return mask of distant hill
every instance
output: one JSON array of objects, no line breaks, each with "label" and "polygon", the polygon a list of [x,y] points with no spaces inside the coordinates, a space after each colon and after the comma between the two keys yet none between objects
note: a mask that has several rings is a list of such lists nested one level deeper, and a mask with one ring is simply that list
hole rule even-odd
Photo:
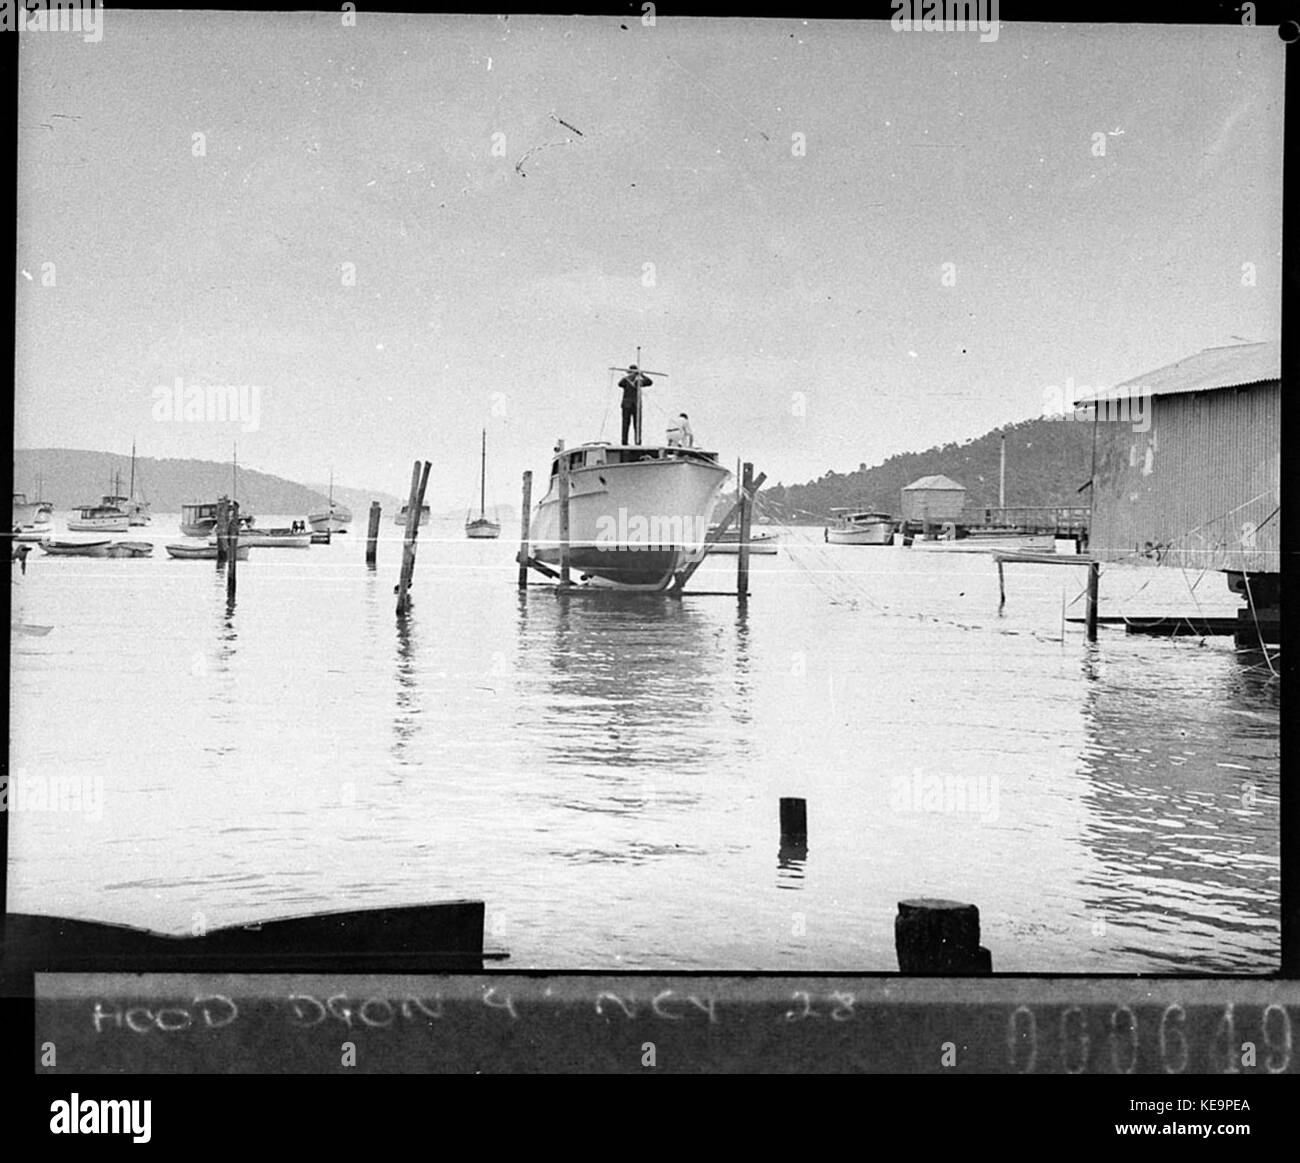
[{"label": "distant hill", "polygon": [[874,508],[897,515],[901,508],[901,489],[922,477],[941,473],[966,487],[968,503],[977,506],[998,504],[1000,443],[1003,433],[1006,437],[1006,505],[1044,506],[1089,504],[1087,491],[1080,495],[1077,489],[1091,478],[1093,424],[1038,418],[1002,427],[965,443],[952,443],[920,452],[895,455],[874,468],[861,464],[858,470],[846,473],[828,472],[819,479],[805,484],[764,488],[760,495],[760,510],[790,521],[827,519],[833,507]]},{"label": "distant hill", "polygon": [[[14,451],[14,489],[36,499],[39,478],[42,499],[51,502],[57,510],[66,510],[76,505],[94,502],[112,490],[114,473],[120,473],[123,494],[127,491],[131,464],[129,456],[84,450],[60,449],[25,449]],[[184,503],[214,499],[231,491],[231,464],[191,459],[160,459],[136,457],[136,493],[149,501],[154,512],[178,512]],[[327,489],[304,485],[270,474],[242,468],[238,472],[238,499],[255,514],[303,515],[328,503]],[[354,510],[354,520],[362,520],[371,500],[379,500],[387,512],[400,501],[388,494],[335,487],[335,497]]]}]

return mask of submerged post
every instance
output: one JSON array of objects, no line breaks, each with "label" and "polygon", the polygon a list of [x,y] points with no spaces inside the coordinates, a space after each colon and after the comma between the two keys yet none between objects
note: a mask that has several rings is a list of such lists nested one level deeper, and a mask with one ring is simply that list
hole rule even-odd
[{"label": "submerged post", "polygon": [[365,563],[372,568],[376,567],[377,549],[377,543],[381,514],[381,507],[378,501],[372,501],[370,507],[368,529],[365,553]]},{"label": "submerged post", "polygon": [[556,448],[559,456],[558,475],[559,526],[560,552],[560,585],[566,587],[570,585],[570,551],[569,547],[570,533],[569,489],[568,458],[565,454],[564,440],[560,440]]},{"label": "submerged post", "polygon": [[521,511],[521,537],[518,558],[518,586],[521,590],[526,589],[530,546],[530,527],[529,523],[531,500],[532,474],[531,470],[526,470],[523,475]]},{"label": "submerged post", "polygon": [[901,974],[984,975],[992,972],[990,950],[979,945],[980,933],[979,912],[977,906],[949,900],[923,898],[899,902],[895,925],[896,953]]},{"label": "submerged post", "polygon": [[746,599],[748,594],[749,560],[752,512],[753,464],[745,461],[740,486],[739,542],[737,577],[737,597],[742,600]]},{"label": "submerged post", "polygon": [[237,501],[231,501],[228,509],[226,578],[227,586],[227,602],[234,603],[236,596],[239,529],[239,505]]},{"label": "submerged post", "polygon": [[1099,562],[1091,561],[1088,567],[1088,577],[1086,611],[1086,634],[1088,642],[1095,642],[1097,638],[1099,586]]},{"label": "submerged post", "polygon": [[407,522],[404,539],[403,556],[398,591],[397,614],[402,617],[407,614],[410,604],[409,592],[415,564],[416,543],[425,492],[431,467],[430,462],[425,462],[422,474],[419,460],[414,462],[408,508]]}]

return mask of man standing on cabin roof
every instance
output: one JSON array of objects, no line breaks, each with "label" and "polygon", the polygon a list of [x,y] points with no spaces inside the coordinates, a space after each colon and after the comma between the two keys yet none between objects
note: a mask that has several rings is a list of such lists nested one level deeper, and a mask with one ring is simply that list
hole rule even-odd
[{"label": "man standing on cabin roof", "polygon": [[623,377],[618,383],[623,392],[621,406],[622,419],[620,444],[628,445],[629,426],[635,430],[635,444],[641,444],[641,422],[639,402],[640,389],[650,386],[653,382],[650,377],[639,371],[636,364],[630,364],[628,370],[629,374]]}]

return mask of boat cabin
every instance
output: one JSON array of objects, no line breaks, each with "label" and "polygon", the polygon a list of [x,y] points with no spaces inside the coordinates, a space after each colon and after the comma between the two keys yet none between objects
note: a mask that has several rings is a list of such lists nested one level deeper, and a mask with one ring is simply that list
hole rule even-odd
[{"label": "boat cabin", "polygon": [[677,446],[617,446],[601,442],[583,445],[556,454],[553,458],[550,475],[554,477],[558,474],[561,458],[567,458],[569,472],[603,467],[609,465],[658,461],[689,460],[711,464],[718,463],[718,453]]},{"label": "boat cabin", "polygon": [[876,511],[841,508],[832,508],[831,513],[836,515],[836,520],[845,524],[853,525],[867,522],[894,521],[891,514]]}]

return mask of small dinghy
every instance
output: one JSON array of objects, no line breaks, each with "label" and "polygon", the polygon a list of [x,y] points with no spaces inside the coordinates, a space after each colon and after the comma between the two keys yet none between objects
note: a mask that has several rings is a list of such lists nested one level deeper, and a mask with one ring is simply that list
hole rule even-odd
[{"label": "small dinghy", "polygon": [[[217,548],[215,544],[201,543],[203,544],[169,544],[165,546],[167,552],[171,557],[184,560],[217,560]],[[247,559],[249,554],[249,546],[241,542],[236,548],[236,559],[241,561]]]},{"label": "small dinghy", "polygon": [[49,540],[39,542],[40,548],[47,554],[59,556],[108,557],[110,541],[80,542]]},{"label": "small dinghy", "polygon": [[121,541],[112,543],[108,548],[108,557],[113,558],[136,558],[151,557],[154,547],[152,543],[141,541]]}]

